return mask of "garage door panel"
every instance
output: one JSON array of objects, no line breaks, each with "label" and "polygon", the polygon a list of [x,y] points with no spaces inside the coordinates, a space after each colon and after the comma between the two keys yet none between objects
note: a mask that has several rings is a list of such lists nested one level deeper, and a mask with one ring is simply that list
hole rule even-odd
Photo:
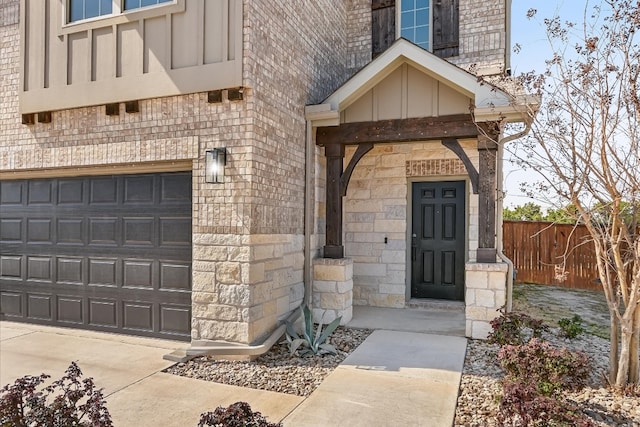
[{"label": "garage door panel", "polygon": [[90,193],[89,204],[98,204],[102,205],[107,204],[117,204],[118,200],[118,181],[116,177],[111,177],[107,178],[95,178],[90,181]]},{"label": "garage door panel", "polygon": [[31,205],[39,205],[44,204],[49,205],[53,204],[54,190],[54,181],[50,180],[30,180],[28,187],[28,203]]},{"label": "garage door panel", "polygon": [[15,292],[0,292],[0,310],[5,316],[10,317],[23,317],[24,314],[23,311],[22,294]]},{"label": "garage door panel", "polygon": [[25,181],[0,181],[0,203],[5,207],[19,205],[23,205],[24,200],[25,188]]},{"label": "garage door panel", "polygon": [[83,299],[79,297],[58,295],[56,298],[56,303],[57,317],[58,321],[64,323],[79,324],[83,324],[83,315],[84,309]]},{"label": "garage door panel", "polygon": [[58,181],[58,199],[57,203],[62,206],[69,205],[76,205],[83,204],[85,196],[86,190],[85,180],[79,179],[71,179],[63,180],[65,179]]},{"label": "garage door panel", "polygon": [[93,259],[89,258],[89,285],[108,286],[117,286],[117,275],[118,259]]},{"label": "garage door panel", "polygon": [[191,173],[167,173],[161,174],[5,181],[0,182],[0,238],[3,242],[0,257],[0,319],[9,318],[13,320],[101,330],[122,331],[139,335],[185,339],[190,339],[191,302]]},{"label": "garage door panel", "polygon": [[140,302],[127,301],[123,301],[123,327],[126,329],[149,331],[153,331],[153,304]]},{"label": "garage door panel", "polygon": [[56,274],[57,272],[56,282],[61,283],[79,285],[84,285],[84,280],[83,276],[84,270],[83,266],[84,262],[83,258],[74,258],[58,257],[57,259]]},{"label": "garage door panel", "polygon": [[190,291],[191,266],[190,263],[182,263],[166,262],[160,261],[160,289],[175,290]]},{"label": "garage door panel", "polygon": [[94,299],[90,298],[88,307],[89,315],[89,324],[92,325],[106,327],[117,327],[117,302],[114,298],[110,300],[106,299]]},{"label": "garage door panel", "polygon": [[14,242],[22,240],[22,232],[23,220],[19,218],[5,218],[0,220],[0,241],[5,242]]},{"label": "garage door panel", "polygon": [[[160,204],[173,204],[178,203],[182,204],[190,201],[191,195],[191,176],[183,174],[165,174],[160,176],[160,186],[161,190],[160,197]],[[188,192],[184,191],[188,188]]]},{"label": "garage door panel", "polygon": [[124,260],[124,270],[123,287],[138,288],[142,287],[152,289],[154,281],[153,278],[154,261],[136,260]]},{"label": "garage door panel", "polygon": [[160,305],[160,330],[165,333],[182,335],[189,334],[190,330],[191,307],[189,306],[165,305]]},{"label": "garage door panel", "polygon": [[52,219],[35,218],[37,219],[27,219],[27,243],[49,244],[53,244],[52,225]]},{"label": "garage door panel", "polygon": [[57,243],[73,245],[85,245],[84,233],[84,218],[71,218],[61,218],[57,219]]},{"label": "garage door panel", "polygon": [[124,241],[124,245],[143,246],[154,246],[154,238],[157,234],[154,226],[155,222],[153,217],[148,217],[144,218],[123,218]]},{"label": "garage door panel", "polygon": [[27,269],[26,276],[27,280],[45,282],[52,282],[52,261],[50,256],[45,256],[43,257],[27,257]]},{"label": "garage door panel", "polygon": [[189,237],[191,228],[191,219],[183,217],[179,218],[173,217],[164,217],[160,219],[160,245],[165,246],[191,246],[191,241]]},{"label": "garage door panel", "polygon": [[51,311],[52,295],[34,294],[27,294],[27,317],[32,319],[45,320],[52,320],[52,309]]},{"label": "garage door panel", "polygon": [[9,255],[5,256],[0,256],[0,277],[7,279],[20,279],[22,276],[22,256],[12,256]]},{"label": "garage door panel", "polygon": [[118,218],[113,217],[109,218],[89,218],[89,244],[110,245],[118,245]]},{"label": "garage door panel", "polygon": [[154,190],[156,186],[154,184],[155,176],[144,176],[140,177],[127,177],[124,181],[124,205],[133,203],[138,204],[142,203],[145,204],[150,204],[154,202]]}]

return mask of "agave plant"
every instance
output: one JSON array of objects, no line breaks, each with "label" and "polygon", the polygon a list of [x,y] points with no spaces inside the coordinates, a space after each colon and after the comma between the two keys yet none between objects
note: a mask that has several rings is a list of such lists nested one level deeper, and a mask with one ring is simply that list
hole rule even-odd
[{"label": "agave plant", "polygon": [[329,323],[323,331],[322,320],[320,321],[316,330],[314,332],[314,324],[312,310],[306,305],[301,309],[304,320],[304,328],[300,335],[294,326],[291,322],[287,322],[286,342],[292,355],[297,351],[300,356],[312,355],[336,354],[336,350],[334,346],[325,342],[328,337],[337,327],[340,324],[341,316]]}]

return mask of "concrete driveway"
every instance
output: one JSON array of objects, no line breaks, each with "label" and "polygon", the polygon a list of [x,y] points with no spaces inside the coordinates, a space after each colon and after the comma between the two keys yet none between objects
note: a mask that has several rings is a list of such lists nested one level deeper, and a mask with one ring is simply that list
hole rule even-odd
[{"label": "concrete driveway", "polygon": [[162,359],[162,356],[178,348],[185,347],[187,343],[181,342],[132,337],[119,335],[7,322],[0,322],[0,385],[3,386],[26,374],[35,375],[46,373],[54,378],[60,378],[71,361],[76,361],[86,377],[93,377],[97,386],[102,387],[107,401],[107,407],[116,426],[196,426],[202,412],[212,411],[218,406],[226,406],[237,401],[248,401],[253,409],[261,412],[270,420],[281,420],[302,402],[303,398],[297,396],[225,385],[166,374],[160,371],[174,363]]},{"label": "concrete driveway", "polygon": [[285,427],[323,427],[327,426],[366,427],[401,425],[434,427],[451,426],[454,419],[457,396],[466,349],[466,338],[405,331],[376,330],[307,398],[272,392],[225,385],[161,373],[173,363],[163,360],[162,356],[178,348],[185,347],[187,343],[15,323],[0,322],[0,386],[26,374],[36,375],[44,372],[58,379],[72,360],[77,361],[85,376],[93,377],[97,385],[104,388],[108,408],[116,426],[196,426],[201,413],[239,401],[245,401],[273,422],[282,421]]}]

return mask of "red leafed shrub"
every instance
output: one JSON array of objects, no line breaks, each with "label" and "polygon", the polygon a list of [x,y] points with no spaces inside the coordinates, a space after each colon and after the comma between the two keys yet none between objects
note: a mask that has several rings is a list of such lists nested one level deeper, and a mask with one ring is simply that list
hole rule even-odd
[{"label": "red leafed shrub", "polygon": [[523,427],[533,426],[596,427],[592,421],[579,411],[576,405],[566,401],[542,395],[530,384],[505,380],[503,384],[503,394],[498,419],[502,425],[513,425],[514,419],[518,419]]},{"label": "red leafed shrub", "polygon": [[202,413],[198,426],[200,427],[209,426],[238,427],[282,427],[282,423],[269,423],[263,415],[259,412],[254,412],[248,403],[244,402],[237,402],[227,407],[219,407],[213,412]]},{"label": "red leafed shrub", "polygon": [[532,338],[540,338],[542,331],[547,329],[542,320],[535,319],[523,313],[515,312],[506,313],[503,309],[502,314],[490,322],[493,332],[490,333],[487,339],[488,343],[497,344],[501,346],[506,345],[520,345],[526,343]]},{"label": "red leafed shrub", "polygon": [[76,363],[72,362],[65,372],[64,376],[50,385],[39,390],[41,384],[51,376],[44,374],[37,376],[26,376],[19,378],[12,384],[7,385],[0,389],[0,426],[24,427],[29,426],[74,426],[109,427],[113,426],[110,415],[105,405],[105,400],[100,389],[96,389],[92,378],[81,379],[82,373]]},{"label": "red leafed shrub", "polygon": [[594,425],[575,405],[563,400],[562,391],[579,389],[583,387],[590,369],[587,357],[582,352],[571,352],[565,348],[559,349],[542,340],[533,338],[526,344],[516,346],[506,345],[501,348],[498,354],[498,359],[506,374],[502,382],[503,392],[500,407],[499,418],[503,425],[509,425],[508,421],[519,419],[522,426],[568,426],[589,427]]},{"label": "red leafed shrub", "polygon": [[502,367],[506,372],[506,380],[534,385],[537,392],[545,396],[553,397],[562,391],[579,389],[583,386],[588,376],[590,368],[586,354],[579,352],[571,352],[565,348],[559,349],[544,341],[534,338],[529,343],[518,346],[505,345],[499,351],[498,358]]}]

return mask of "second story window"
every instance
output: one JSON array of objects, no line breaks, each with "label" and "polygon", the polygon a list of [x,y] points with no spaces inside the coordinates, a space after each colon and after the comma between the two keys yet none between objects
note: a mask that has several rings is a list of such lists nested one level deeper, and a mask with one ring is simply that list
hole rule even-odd
[{"label": "second story window", "polygon": [[92,18],[107,16],[107,15],[116,16],[128,11],[134,10],[151,6],[159,5],[165,3],[174,3],[174,0],[67,0],[68,19],[67,23],[73,23]]},{"label": "second story window", "polygon": [[409,40],[423,48],[428,50],[430,49],[431,21],[431,13],[430,0],[400,0],[401,5],[400,16],[400,36]]},{"label": "second story window", "polygon": [[124,10],[128,10],[155,5],[162,3],[168,2],[173,0],[124,0]]},{"label": "second story window", "polygon": [[69,0],[69,22],[73,22],[96,17],[104,15],[108,15],[112,13],[112,0]]}]

